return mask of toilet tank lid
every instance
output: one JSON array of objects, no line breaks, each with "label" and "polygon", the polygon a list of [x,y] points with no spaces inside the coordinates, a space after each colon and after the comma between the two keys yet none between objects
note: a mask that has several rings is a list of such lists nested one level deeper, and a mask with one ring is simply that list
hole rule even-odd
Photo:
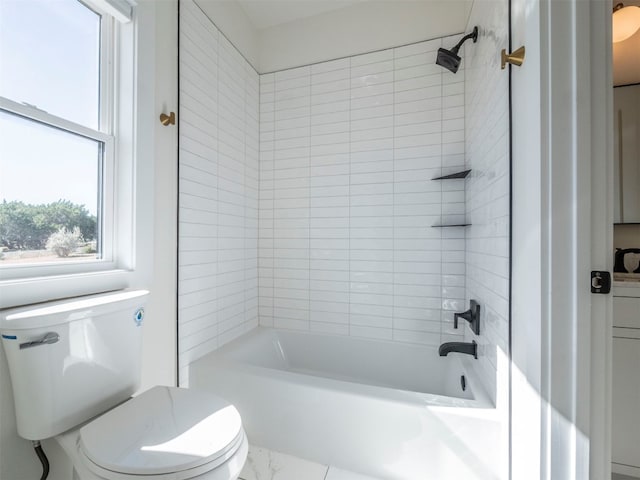
[{"label": "toilet tank lid", "polygon": [[241,417],[235,407],[224,400],[207,392],[180,388],[157,386],[116,407],[80,429],[80,444],[84,453],[93,463],[105,469],[125,474],[154,475],[178,472],[197,467],[215,460],[228,452],[242,435]]},{"label": "toilet tank lid", "polygon": [[58,325],[71,321],[119,310],[129,303],[143,303],[150,291],[144,290],[122,290],[118,291],[78,297],[18,307],[0,311],[0,330],[20,330]]}]

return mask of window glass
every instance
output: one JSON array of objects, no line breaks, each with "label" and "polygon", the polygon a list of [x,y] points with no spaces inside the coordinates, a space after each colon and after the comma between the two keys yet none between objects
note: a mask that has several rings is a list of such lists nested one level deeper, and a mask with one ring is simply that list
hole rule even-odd
[{"label": "window glass", "polygon": [[30,263],[94,260],[101,257],[99,235],[101,218],[102,172],[104,145],[100,142],[8,113],[0,111],[0,252],[0,266]]},{"label": "window glass", "polygon": [[94,129],[99,129],[100,47],[100,16],[76,0],[1,0],[0,5],[0,95],[16,102],[32,105],[49,113]]}]

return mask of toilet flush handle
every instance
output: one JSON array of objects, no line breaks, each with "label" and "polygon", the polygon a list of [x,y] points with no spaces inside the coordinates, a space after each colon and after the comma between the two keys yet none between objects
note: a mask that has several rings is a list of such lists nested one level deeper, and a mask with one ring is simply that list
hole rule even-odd
[{"label": "toilet flush handle", "polygon": [[21,343],[19,346],[20,349],[24,349],[43,345],[57,343],[59,340],[59,334],[55,332],[47,332],[43,337],[37,340],[29,342]]}]

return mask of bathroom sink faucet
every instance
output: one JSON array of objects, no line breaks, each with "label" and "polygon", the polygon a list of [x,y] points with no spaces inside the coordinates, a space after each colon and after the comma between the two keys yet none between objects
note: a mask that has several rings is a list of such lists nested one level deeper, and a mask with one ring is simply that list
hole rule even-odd
[{"label": "bathroom sink faucet", "polygon": [[476,360],[478,358],[477,353],[477,344],[474,340],[470,343],[462,342],[447,342],[440,345],[439,350],[439,356],[447,356],[450,352],[455,352],[473,355]]}]

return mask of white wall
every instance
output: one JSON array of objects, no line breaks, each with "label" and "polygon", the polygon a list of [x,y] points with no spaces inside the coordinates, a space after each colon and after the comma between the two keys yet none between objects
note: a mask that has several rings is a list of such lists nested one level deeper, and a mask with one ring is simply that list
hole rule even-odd
[{"label": "white wall", "polygon": [[477,43],[468,42],[465,46],[467,65],[465,84],[466,164],[472,171],[466,183],[466,204],[467,218],[472,225],[467,230],[466,255],[466,277],[467,299],[477,299],[481,306],[481,335],[477,338],[467,329],[469,339],[473,336],[484,353],[475,366],[481,374],[490,395],[506,408],[508,385],[502,384],[501,398],[497,399],[498,377],[507,378],[509,347],[509,218],[510,198],[509,183],[510,171],[509,146],[508,71],[500,69],[500,57],[496,54],[508,41],[508,18],[507,1],[488,3],[479,1],[474,5],[467,30],[479,25],[479,38]]},{"label": "white wall", "polygon": [[472,170],[466,182],[466,204],[467,220],[471,223],[466,235],[466,299],[476,299],[481,306],[481,329],[479,337],[466,328],[467,341],[472,339],[478,342],[480,353],[478,362],[466,362],[476,372],[496,404],[502,420],[503,429],[502,444],[495,446],[500,452],[502,478],[508,478],[509,378],[509,313],[510,251],[509,247],[510,229],[510,182],[508,70],[501,70],[499,52],[508,45],[508,1],[474,2],[467,30],[471,30],[476,24],[480,29],[477,43],[467,42],[464,57],[467,62],[465,85],[465,147],[467,168]]},{"label": "white wall", "polygon": [[433,224],[464,222],[464,181],[430,181],[441,174],[464,168],[464,68],[455,75],[434,64],[437,48],[458,41],[456,36],[261,76],[260,213],[259,247],[260,323],[264,325],[435,345],[463,334],[452,329],[453,312],[464,310],[464,227],[432,228]]},{"label": "white wall", "polygon": [[180,91],[179,276],[178,289],[179,327],[178,340],[180,385],[188,386],[188,367],[190,363],[257,325],[257,295],[258,155],[258,107],[259,85],[258,74],[213,24],[193,1],[185,0],[180,3]]},{"label": "white wall", "polygon": [[418,42],[428,39],[441,37],[461,32],[466,24],[472,2],[468,0],[432,1],[398,0],[394,1],[376,0],[361,2],[351,6],[265,28],[258,28],[251,21],[237,0],[196,0],[197,4],[218,29],[259,73],[266,73]]},{"label": "white wall", "polygon": [[258,70],[262,73],[270,72],[370,52],[376,50],[399,46],[458,33],[464,28],[470,9],[471,1],[452,0],[444,2],[436,1],[384,1],[374,0],[356,4],[352,6],[272,27],[259,30],[259,61]]},{"label": "white wall", "polygon": [[611,29],[611,7],[604,2],[547,2],[511,0],[513,46],[527,45],[527,57],[521,68],[511,68],[513,161],[512,299],[512,438],[513,478],[610,479],[609,458],[610,386],[611,304],[610,296],[590,294],[589,270],[611,270],[611,242],[613,199],[611,192],[612,166],[607,167],[612,152]]},{"label": "white wall", "polygon": [[259,66],[260,48],[260,43],[259,32],[252,24],[237,1],[233,0],[197,0],[195,3],[199,6],[202,11],[215,26],[244,57],[255,68]]},{"label": "white wall", "polygon": [[640,248],[640,225],[636,224],[616,224],[614,227],[614,237],[613,244],[614,248]]},{"label": "white wall", "polygon": [[177,76],[177,50],[178,0],[166,0],[155,4],[155,85],[153,92],[155,96],[152,123],[155,127],[154,138],[155,149],[153,210],[153,273],[147,285],[151,293],[146,309],[147,313],[143,341],[142,383],[141,390],[145,390],[155,385],[175,385],[177,372],[177,354],[175,350],[177,332],[177,220],[177,126],[162,126],[159,120],[159,114],[178,111]]}]

